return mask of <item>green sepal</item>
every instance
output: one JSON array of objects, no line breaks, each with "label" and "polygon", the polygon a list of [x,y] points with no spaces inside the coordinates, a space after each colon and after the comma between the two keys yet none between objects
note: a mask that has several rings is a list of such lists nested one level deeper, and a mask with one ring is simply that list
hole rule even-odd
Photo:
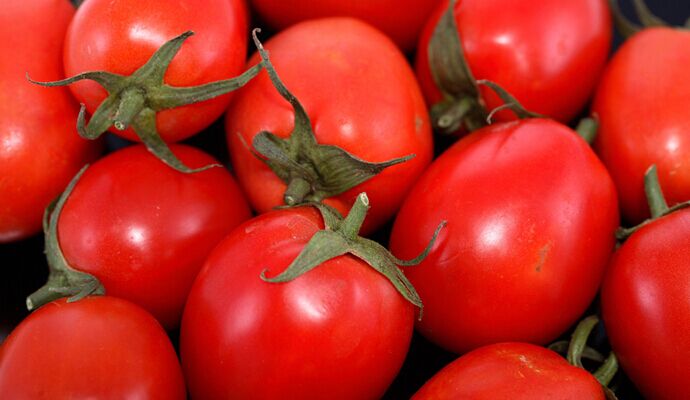
[{"label": "green sepal", "polygon": [[599,126],[599,122],[596,116],[582,118],[575,129],[576,133],[584,140],[589,144],[592,144],[594,141],[598,132]]},{"label": "green sepal", "polygon": [[105,294],[105,290],[101,283],[94,276],[84,272],[78,271],[70,267],[61,250],[58,238],[57,227],[62,208],[79,180],[88,167],[87,165],[78,172],[61,195],[46,208],[43,218],[43,227],[45,238],[45,252],[50,271],[46,284],[26,298],[27,309],[31,311],[59,298],[68,297],[68,302],[77,301],[87,296]]},{"label": "green sepal", "polygon": [[546,118],[545,116],[528,110],[522,106],[520,102],[506,90],[495,82],[484,79],[476,81],[478,85],[483,85],[488,87],[497,94],[504,103],[494,109],[487,115],[486,120],[487,124],[491,124],[493,116],[498,112],[505,109],[508,109],[514,112],[518,118],[522,119],[531,118]]},{"label": "green sepal", "polygon": [[[572,365],[584,369],[581,359],[584,352],[587,347],[587,342],[594,328],[599,322],[599,318],[595,315],[591,315],[579,322],[572,335],[567,354],[567,360]],[[617,359],[614,353],[611,351],[602,364],[593,374],[593,375],[602,386],[606,392],[610,383],[617,372],[618,368],[618,364]]]},{"label": "green sepal", "polygon": [[294,127],[289,137],[284,139],[268,131],[259,132],[253,139],[253,148],[260,157],[279,178],[288,185],[284,197],[284,203],[291,206],[304,203],[319,202],[326,198],[338,195],[374,177],[386,168],[406,161],[412,158],[415,154],[378,163],[371,163],[360,159],[336,146],[320,144],[316,140],[309,117],[300,102],[284,85],[271,63],[268,55],[257,36],[258,28],[251,32],[263,64],[273,84],[282,97],[290,103],[294,111]]}]

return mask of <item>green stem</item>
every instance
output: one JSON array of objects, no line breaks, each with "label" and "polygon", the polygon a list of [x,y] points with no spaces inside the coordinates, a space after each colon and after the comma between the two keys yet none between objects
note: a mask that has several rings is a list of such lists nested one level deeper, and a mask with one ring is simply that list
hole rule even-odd
[{"label": "green stem", "polygon": [[592,375],[600,382],[602,386],[608,386],[613,379],[618,370],[618,363],[617,358],[613,352],[611,352],[604,362]]},{"label": "green stem", "polygon": [[120,97],[120,103],[113,119],[113,124],[115,128],[121,131],[126,129],[137,115],[143,110],[146,101],[146,97],[140,89],[135,87],[130,87],[123,91]]},{"label": "green stem", "polygon": [[596,137],[598,131],[599,125],[597,118],[582,118],[576,127],[576,131],[579,136],[584,139],[587,143],[591,145]]},{"label": "green stem", "polygon": [[567,359],[570,364],[578,367],[583,368],[582,361],[581,363],[582,354],[586,346],[587,341],[594,327],[598,324],[599,320],[596,315],[592,315],[579,322],[572,336],[568,350]]},{"label": "green stem", "polygon": [[292,206],[303,203],[308,194],[312,192],[312,187],[309,181],[298,176],[290,180],[284,195],[284,201],[287,205]]},{"label": "green stem", "polygon": [[368,196],[364,193],[360,193],[357,197],[350,211],[342,223],[341,228],[341,232],[345,237],[353,240],[357,237],[361,227],[365,219],[370,206]]},{"label": "green stem", "polygon": [[657,218],[668,212],[669,208],[662,191],[660,184],[656,165],[652,165],[647,171],[644,178],[645,188],[645,192],[652,218]]}]

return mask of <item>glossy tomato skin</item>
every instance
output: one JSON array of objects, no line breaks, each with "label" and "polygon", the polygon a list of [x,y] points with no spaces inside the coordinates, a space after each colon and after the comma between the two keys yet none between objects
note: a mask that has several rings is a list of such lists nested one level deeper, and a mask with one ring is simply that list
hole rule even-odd
[{"label": "glossy tomato skin", "polygon": [[416,324],[420,332],[434,342],[451,351],[462,353],[486,344],[508,341],[518,341],[545,344],[555,339],[578,319],[595,296],[606,264],[613,249],[618,218],[616,192],[610,177],[589,146],[570,129],[552,120],[530,119],[491,125],[463,138],[435,160],[410,193],[396,219],[391,236],[391,250],[397,257],[408,258],[422,250],[440,220],[447,220],[447,224],[427,258],[417,267],[405,269],[405,273],[416,288],[425,306],[423,319]]},{"label": "glossy tomato skin", "polygon": [[328,261],[290,282],[278,284],[265,282],[259,276],[267,268],[266,276],[276,276],[291,263],[315,232],[323,228],[321,218],[313,208],[300,208],[263,214],[237,228],[213,251],[196,280],[187,302],[182,323],[180,348],[184,371],[192,398],[205,399],[377,399],[381,397],[403,363],[411,338],[414,314],[413,308],[384,277],[358,259],[348,255]]},{"label": "glossy tomato skin", "polygon": [[[525,108],[564,122],[570,121],[583,109],[593,91],[607,60],[611,42],[612,30],[608,7],[605,0],[587,0],[573,1],[547,0],[537,3],[509,0],[461,0],[456,2],[454,13],[466,59],[475,79],[487,79],[497,83],[516,97]],[[416,73],[428,104],[433,105],[442,99],[441,93],[434,83],[428,64],[428,45],[439,18],[448,9],[448,2],[444,0],[428,21],[420,38],[416,60]],[[492,110],[503,103],[489,88],[481,87],[481,95],[486,103],[487,109]],[[515,118],[512,113],[505,111],[497,114],[499,121]]]},{"label": "glossy tomato skin", "polygon": [[644,190],[643,177],[650,164],[656,164],[664,194],[670,205],[690,199],[690,116],[687,105],[690,101],[690,86],[681,83],[690,79],[690,72],[686,67],[690,61],[690,32],[678,29],[662,28],[650,28],[639,32],[624,43],[613,57],[597,90],[593,110],[599,117],[600,127],[595,144],[596,150],[611,173],[620,195],[621,209],[624,217],[631,224],[639,223],[649,216]]},{"label": "glossy tomato skin", "polygon": [[183,375],[173,347],[165,332],[153,317],[142,309],[129,302],[109,296],[86,298],[76,302],[68,303],[63,299],[45,305],[27,317],[13,332],[4,344],[0,360],[0,390],[4,398],[11,399],[124,399],[134,398],[184,400],[186,395]]},{"label": "glossy tomato skin", "polygon": [[690,351],[690,336],[687,331],[690,324],[690,301],[687,296],[690,291],[690,241],[690,210],[684,209],[652,222],[629,237],[617,251],[607,271],[601,294],[603,319],[610,342],[622,368],[647,399],[677,399],[687,394],[687,383],[690,378],[690,361],[687,356]]},{"label": "glossy tomato skin", "polygon": [[78,137],[75,129],[78,107],[67,89],[62,88],[46,89],[30,83],[26,78],[27,73],[34,79],[59,79],[63,77],[62,48],[65,32],[75,11],[67,0],[38,0],[30,2],[19,0],[3,1],[3,10],[0,14],[0,30],[6,55],[0,63],[0,188],[0,243],[23,239],[40,231],[43,210],[64,188],[74,174],[87,162],[96,157],[101,144],[86,141]]},{"label": "glossy tomato skin", "polygon": [[[246,58],[248,24],[246,6],[243,0],[205,0],[203,7],[195,0],[152,0],[143,2],[135,0],[89,0],[81,5],[70,26],[65,40],[64,61],[66,75],[71,76],[87,71],[102,70],[123,75],[129,75],[146,63],[153,53],[164,43],[188,30],[194,31],[195,35],[186,40],[170,65],[164,79],[165,84],[176,86],[193,86],[233,77],[241,74]],[[188,137],[207,127],[223,113],[231,99],[228,94],[212,100],[163,111],[157,115],[157,128],[164,141],[175,142]],[[70,86],[75,97],[86,105],[88,113],[93,113],[105,98],[107,93],[101,86],[91,81],[81,81]],[[112,132],[131,140],[139,140],[131,128],[121,132],[112,128]]]},{"label": "glossy tomato skin", "polygon": [[[187,294],[205,259],[215,245],[237,225],[250,217],[250,210],[232,176],[221,167],[191,174],[180,173],[162,163],[142,145],[136,145],[111,154],[98,161],[85,172],[66,202],[58,223],[59,240],[66,259],[73,268],[95,275],[105,287],[106,293],[127,299],[147,309],[168,329],[176,327],[179,323]],[[212,157],[192,147],[174,144],[171,148],[182,161],[195,168],[216,162]]]},{"label": "glossy tomato skin", "polygon": [[[430,162],[432,155],[432,138],[426,109],[413,74],[403,56],[389,39],[365,23],[349,18],[329,18],[300,23],[278,34],[265,43],[277,71],[285,85],[301,102],[309,115],[318,143],[338,146],[361,159],[371,162],[381,162],[412,154],[417,156],[407,162],[390,167],[374,178],[326,201],[343,213],[347,212],[360,192],[367,192],[372,205],[362,231],[367,233],[380,226],[395,213],[412,184]],[[283,196],[286,186],[250,149],[253,138],[260,131],[267,130],[281,137],[288,137],[293,127],[293,110],[273,87],[266,73],[262,71],[254,80],[237,92],[226,117],[226,129],[232,163],[240,182],[254,209],[262,214],[283,203]],[[253,55],[250,64],[258,62],[258,55]]]},{"label": "glossy tomato skin", "polygon": [[413,396],[412,400],[452,399],[457,400],[493,400],[500,399],[523,400],[546,399],[573,400],[605,400],[605,395],[599,382],[586,370],[572,366],[562,356],[545,348],[525,343],[500,343],[482,347],[464,355],[445,367],[433,377]]},{"label": "glossy tomato skin", "polygon": [[251,3],[258,15],[271,26],[279,30],[283,30],[289,26],[305,20],[329,17],[347,16],[364,20],[385,33],[404,51],[412,51],[416,45],[424,23],[440,0],[380,0],[358,1],[323,0],[318,1],[302,0],[283,1],[277,0],[252,0]]}]

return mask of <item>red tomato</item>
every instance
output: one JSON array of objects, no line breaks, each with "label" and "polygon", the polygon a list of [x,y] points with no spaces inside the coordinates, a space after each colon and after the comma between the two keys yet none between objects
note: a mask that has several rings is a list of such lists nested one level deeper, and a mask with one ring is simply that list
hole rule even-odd
[{"label": "red tomato", "polygon": [[[458,0],[455,5],[454,14],[466,60],[475,79],[486,79],[497,83],[517,98],[526,109],[566,122],[577,116],[589,99],[607,59],[611,41],[612,30],[608,8],[605,0],[581,0],[577,1],[543,0],[536,4],[531,2],[510,0]],[[431,105],[441,100],[441,93],[434,83],[428,64],[428,48],[430,39],[441,15],[448,7],[448,1],[443,1],[431,17],[424,29],[419,42],[416,63],[417,76],[427,101]],[[479,89],[489,111],[503,103],[494,92],[484,86]],[[504,111],[497,114],[499,120],[513,119],[511,112]]]},{"label": "red tomato", "polygon": [[440,234],[433,250],[420,265],[404,270],[424,303],[424,317],[417,325],[421,333],[444,348],[460,353],[488,344],[506,341],[520,341],[542,344],[552,341],[578,319],[595,296],[607,261],[613,249],[618,218],[616,192],[610,177],[589,146],[570,129],[552,120],[528,119],[513,122],[490,125],[459,141],[437,159],[413,188],[398,214],[391,236],[391,250],[398,257],[406,258],[423,249],[438,220],[447,220],[447,226]]},{"label": "red tomato", "polygon": [[496,399],[527,400],[540,399],[583,400],[606,399],[600,383],[586,370],[570,365],[563,357],[552,351],[535,345],[523,343],[500,343],[479,348],[461,357],[445,367],[427,382],[411,399],[416,400],[451,399],[492,400]]},{"label": "red tomato", "polygon": [[172,345],[165,332],[152,316],[133,304],[113,297],[98,297],[87,298],[69,304],[63,299],[45,305],[27,317],[13,332],[4,344],[0,360],[0,391],[6,399],[118,399],[135,398],[158,399],[185,399],[186,394],[182,372]]},{"label": "red tomato", "polygon": [[236,229],[214,250],[197,278],[188,298],[182,323],[180,348],[184,371],[192,397],[200,399],[230,398],[237,399],[379,399],[394,379],[405,358],[412,334],[414,313],[413,308],[384,277],[357,258],[347,255],[332,259],[290,282],[277,284],[263,281],[259,275],[266,269],[269,277],[279,274],[293,261],[315,233],[324,227],[319,214],[311,207],[269,212],[247,222]]},{"label": "red tomato", "polygon": [[688,329],[690,325],[690,263],[690,209],[684,209],[654,221],[631,235],[616,252],[607,271],[601,294],[603,319],[609,339],[622,367],[647,399],[679,399],[687,395],[687,383],[690,379],[690,336]]},{"label": "red tomato", "polygon": [[690,70],[686,67],[690,62],[690,32],[678,29],[662,28],[644,29],[626,41],[614,56],[606,70],[596,94],[593,110],[600,118],[600,128],[594,147],[611,173],[620,195],[621,208],[624,218],[634,225],[649,216],[644,190],[643,177],[650,164],[657,164],[660,181],[670,205],[690,199],[690,114],[687,106],[690,101],[690,86],[682,83],[690,80]]},{"label": "red tomato", "polygon": [[306,20],[327,17],[347,16],[356,18],[366,21],[384,32],[391,38],[405,51],[412,51],[417,43],[418,37],[424,24],[439,0],[379,0],[357,1],[325,0],[314,1],[302,0],[283,1],[279,0],[251,0],[252,5],[261,18],[265,20],[271,27],[282,30],[293,24]]},{"label": "red tomato", "polygon": [[26,74],[47,79],[62,79],[62,45],[67,27],[75,11],[67,0],[38,0],[29,2],[22,0],[8,0],[3,2],[0,18],[0,30],[6,55],[0,63],[0,172],[0,242],[8,242],[25,238],[40,231],[43,210],[64,188],[74,174],[87,162],[96,156],[100,145],[82,140],[76,134],[75,128],[78,109],[67,89],[58,88],[50,90],[28,83]]},{"label": "red tomato", "polygon": [[[366,24],[350,18],[331,18],[300,23],[278,34],[266,43],[272,62],[285,85],[301,102],[309,115],[318,143],[338,146],[359,158],[371,162],[381,162],[413,154],[417,155],[412,160],[387,168],[377,176],[326,202],[345,214],[359,193],[367,192],[372,204],[363,232],[370,232],[394,215],[411,185],[430,162],[432,155],[432,139],[426,109],[413,74],[403,56],[390,40]],[[232,162],[238,178],[254,209],[262,213],[282,204],[286,185],[265,163],[257,158],[250,148],[253,138],[259,131],[266,130],[285,138],[293,129],[294,111],[273,87],[267,74],[263,72],[237,92],[226,117],[226,130]],[[249,61],[252,65],[258,61],[258,54]]]},{"label": "red tomato", "polygon": [[[202,7],[197,0],[88,0],[81,5],[67,33],[64,55],[65,73],[69,76],[88,71],[101,70],[128,76],[146,63],[153,53],[164,43],[190,29],[197,34],[187,40],[173,60],[165,76],[165,83],[172,86],[193,86],[233,77],[241,73],[246,57],[247,35],[247,16],[246,7],[243,0],[205,0]],[[230,97],[226,95],[208,101],[163,111],[157,114],[157,131],[166,142],[178,141],[197,133],[218,118],[227,107]],[[81,81],[70,86],[75,97],[86,106],[88,112],[93,113],[106,97],[106,91],[93,81]],[[139,140],[131,128],[121,132],[111,127],[112,132],[132,140]]]},{"label": "red tomato", "polygon": [[[167,328],[173,328],[179,324],[186,297],[196,275],[212,248],[237,225],[250,217],[250,211],[237,185],[229,173],[221,168],[213,168],[193,174],[184,174],[167,167],[141,145],[126,148],[101,159],[86,171],[65,204],[58,223],[59,241],[66,259],[73,268],[95,275],[104,286],[107,294],[127,299],[147,309]],[[215,163],[211,157],[192,147],[177,145],[170,147],[183,162],[195,167]]]}]

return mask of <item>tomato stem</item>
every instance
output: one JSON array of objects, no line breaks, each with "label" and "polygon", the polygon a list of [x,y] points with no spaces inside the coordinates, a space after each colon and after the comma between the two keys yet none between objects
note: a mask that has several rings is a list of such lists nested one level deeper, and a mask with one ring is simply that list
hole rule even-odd
[{"label": "tomato stem", "polygon": [[662,191],[660,184],[656,165],[652,165],[648,169],[645,174],[644,180],[645,184],[645,192],[652,218],[657,218],[668,212],[669,208]]},{"label": "tomato stem", "polygon": [[584,139],[587,143],[591,145],[596,137],[599,127],[599,123],[596,117],[591,117],[587,118],[582,118],[579,122],[575,130],[580,137]]},{"label": "tomato stem", "polygon": [[618,370],[618,362],[617,358],[612,351],[604,361],[604,362],[592,375],[600,382],[602,386],[607,387],[613,379]]}]

